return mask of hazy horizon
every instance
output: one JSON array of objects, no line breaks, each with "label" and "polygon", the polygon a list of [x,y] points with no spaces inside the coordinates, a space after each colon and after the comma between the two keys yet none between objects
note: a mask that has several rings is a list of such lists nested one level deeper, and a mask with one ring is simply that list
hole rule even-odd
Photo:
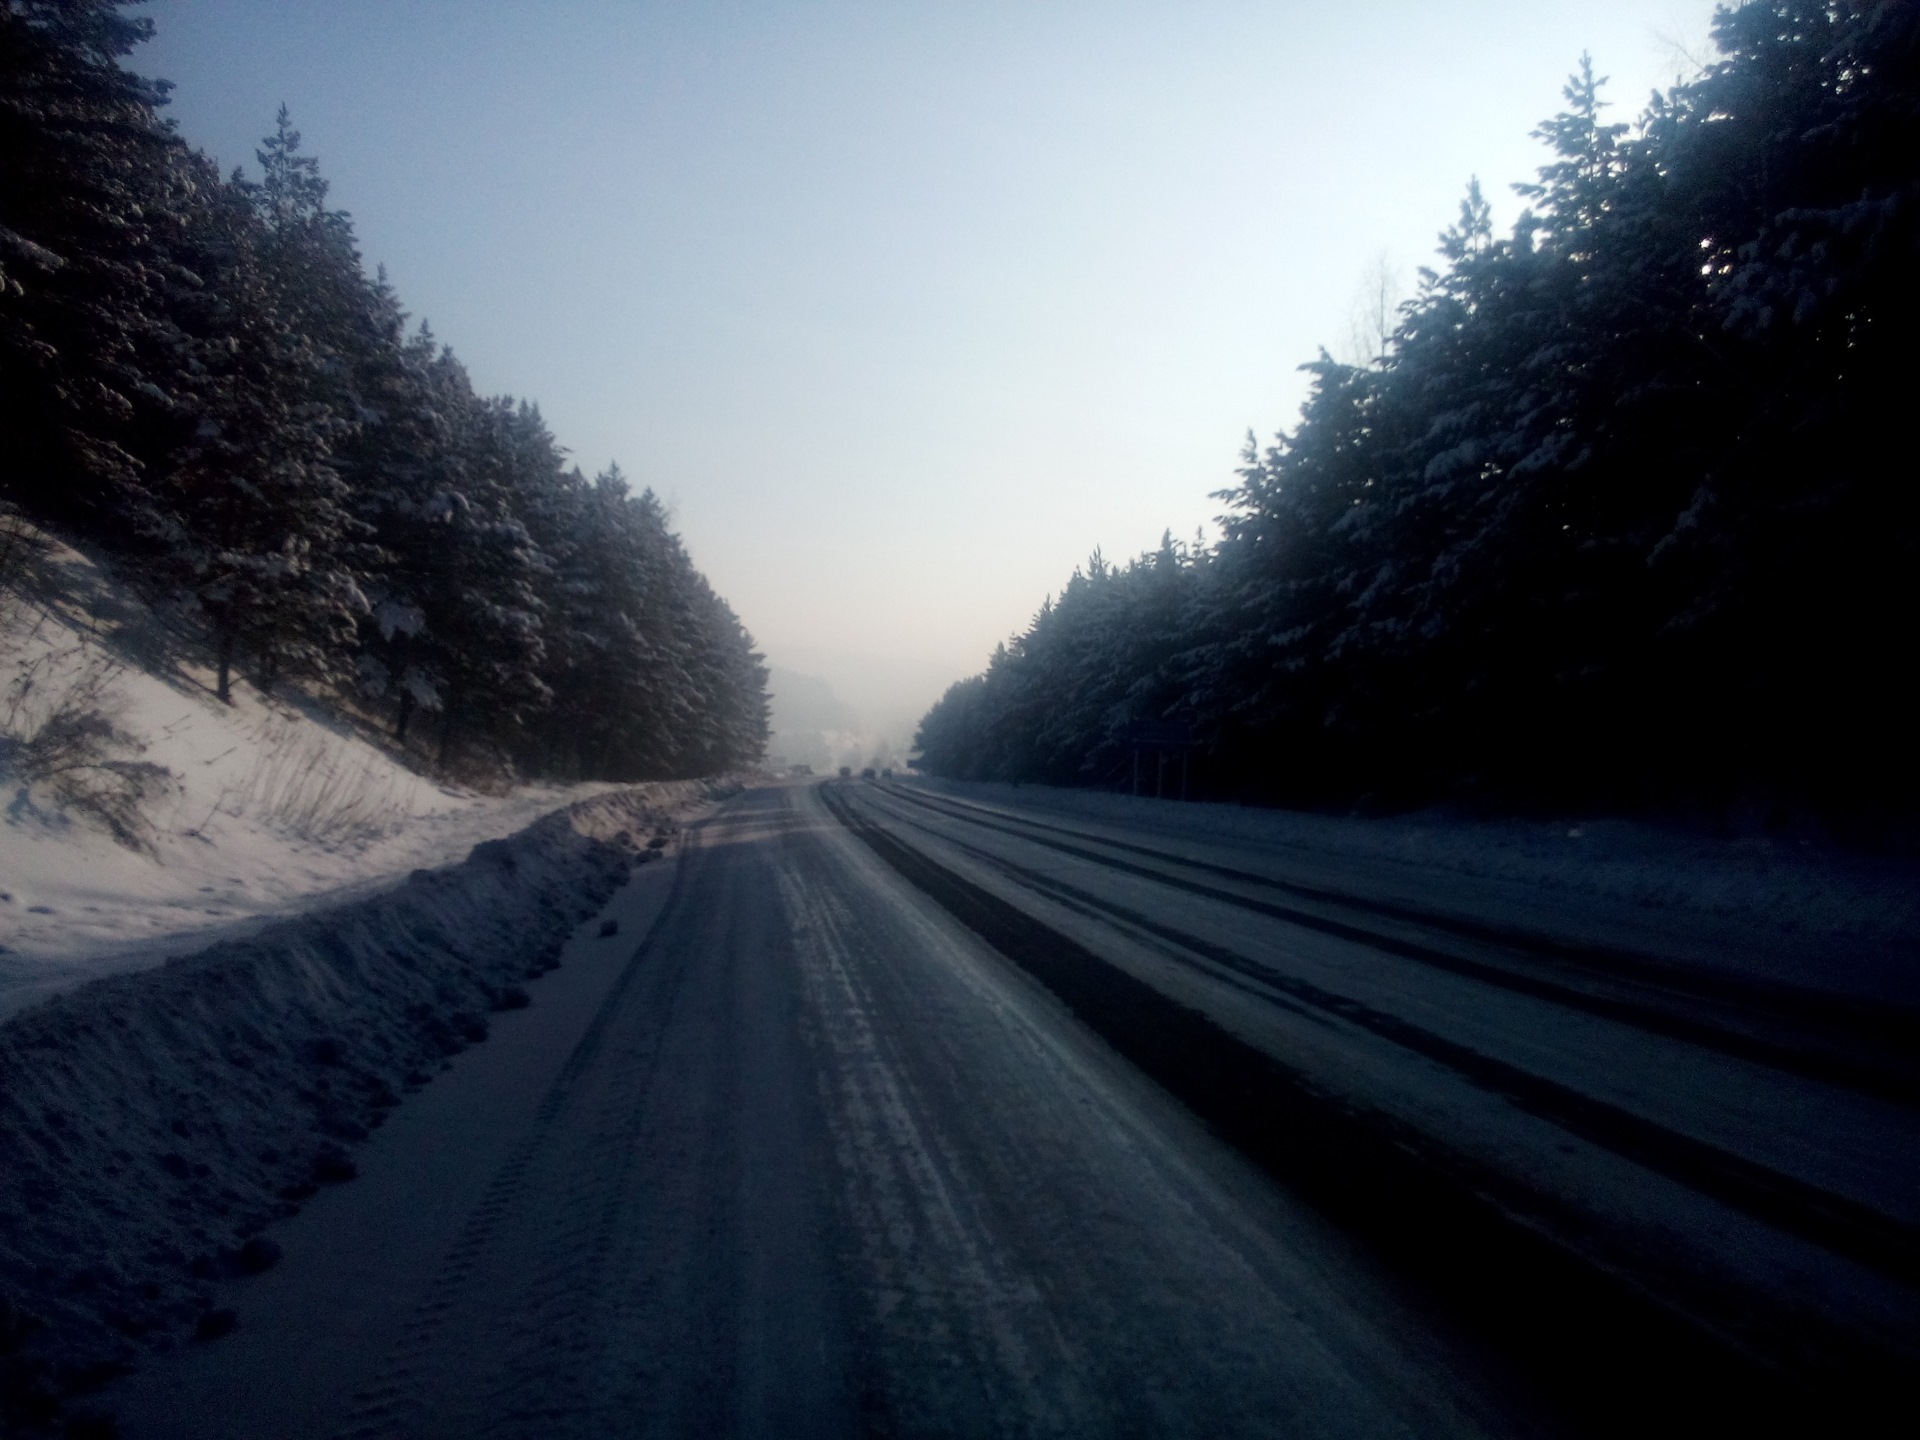
[{"label": "hazy horizon", "polygon": [[247,163],[282,101],[355,224],[369,265],[385,265],[405,305],[459,353],[482,390],[530,397],[589,474],[612,462],[666,500],[694,558],[778,667],[828,679],[845,700],[891,725],[973,672],[1097,546],[1116,559],[1210,524],[1244,438],[1290,426],[1318,347],[1344,351],[1356,292],[1380,262],[1407,288],[1477,174],[1505,224],[1544,153],[1527,132],[1559,107],[1562,80],[1588,50],[1625,120],[1704,43],[1709,3],[1413,5],[979,6],[948,12],[773,4],[674,11],[629,4],[252,6],[236,0],[160,0],[149,8],[160,33],[130,64],[177,83],[169,114],[224,166]]}]

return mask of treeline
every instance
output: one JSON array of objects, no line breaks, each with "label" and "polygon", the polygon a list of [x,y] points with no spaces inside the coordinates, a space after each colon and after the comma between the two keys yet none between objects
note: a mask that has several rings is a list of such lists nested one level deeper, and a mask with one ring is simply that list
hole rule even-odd
[{"label": "treeline", "polygon": [[1920,6],[1888,0],[1761,0],[1717,14],[1718,59],[1693,81],[1655,98],[1634,127],[1607,122],[1590,65],[1567,85],[1567,109],[1536,131],[1552,152],[1511,234],[1497,235],[1477,185],[1378,360],[1358,367],[1319,358],[1298,424],[1262,452],[1251,438],[1213,547],[1172,544],[1116,568],[1096,557],[979,676],[955,686],[925,717],[918,740],[929,769],[951,776],[1087,784],[1123,783],[1141,725],[1188,726],[1202,793],[1304,804],[1468,799],[1503,805],[1744,808],[1886,819],[1915,812],[1914,640],[1920,619],[1913,384],[1920,284]]},{"label": "treeline", "polygon": [[708,773],[758,758],[766,737],[765,673],[748,635],[692,564],[652,493],[632,494],[616,468],[590,480],[572,466],[532,405],[476,394],[460,361],[406,316],[384,275],[366,275],[351,226],[284,113],[259,153],[260,178],[224,177],[162,117],[167,85],[138,77],[121,64],[152,28],[113,0],[0,0],[0,499],[107,546],[149,592],[196,615],[224,699],[237,673],[265,687],[289,675],[335,690],[444,764],[459,753],[513,762],[526,774],[622,779]]}]

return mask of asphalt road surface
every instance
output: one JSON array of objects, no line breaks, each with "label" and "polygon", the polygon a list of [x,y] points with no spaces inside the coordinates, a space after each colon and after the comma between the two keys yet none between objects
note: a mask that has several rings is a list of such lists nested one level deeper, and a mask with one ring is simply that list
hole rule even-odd
[{"label": "asphalt road surface", "polygon": [[287,1257],[271,1274],[229,1287],[238,1331],[168,1357],[111,1396],[126,1436],[1089,1435],[1441,1436],[1648,1432],[1691,1413],[1764,1415],[1793,1396],[1868,1392],[1912,1355],[1920,1160],[1911,1048],[1899,1022],[1673,974],[1607,951],[1549,946],[1306,884],[1280,861],[881,784],[750,790],[689,833],[674,865],[645,868],[612,908],[613,940],[590,925],[534,999],[400,1113],[361,1153],[361,1180],[325,1194],[277,1232]]}]

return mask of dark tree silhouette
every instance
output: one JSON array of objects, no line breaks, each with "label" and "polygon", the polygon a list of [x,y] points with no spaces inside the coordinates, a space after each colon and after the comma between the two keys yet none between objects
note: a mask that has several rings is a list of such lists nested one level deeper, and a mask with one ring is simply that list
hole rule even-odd
[{"label": "dark tree silhouette", "polygon": [[651,493],[633,496],[617,473],[584,481],[531,404],[476,395],[463,366],[422,327],[414,332],[385,277],[366,275],[349,216],[329,206],[327,182],[283,109],[258,153],[259,178],[222,177],[159,117],[167,89],[120,66],[151,28],[112,0],[0,0],[0,497],[43,521],[85,532],[154,595],[199,617],[221,699],[240,674],[265,687],[288,675],[383,717],[397,742],[420,745],[443,766],[465,753],[540,774],[627,778],[708,773],[757,759],[766,739],[765,673],[739,620],[698,574]]},{"label": "dark tree silhouette", "polygon": [[[1600,79],[1585,59],[1566,87],[1567,108],[1535,131],[1551,152],[1511,235],[1498,235],[1476,184],[1378,362],[1357,368],[1320,356],[1298,424],[1262,452],[1251,440],[1214,549],[1078,574],[1033,624],[927,715],[920,738],[927,766],[950,775],[1104,783],[1118,734],[1140,721],[1184,720],[1202,742],[1197,774],[1208,792],[1290,803],[1416,803],[1444,797],[1507,805],[1726,806],[1811,811],[1872,826],[1915,811],[1920,782],[1905,718],[1916,610],[1916,492],[1903,473],[1906,365],[1920,278],[1920,8],[1878,0],[1760,0],[1718,15],[1716,63],[1652,102],[1635,126],[1606,120]],[[1181,576],[1178,606],[1155,612],[1149,600],[1162,572]]]}]

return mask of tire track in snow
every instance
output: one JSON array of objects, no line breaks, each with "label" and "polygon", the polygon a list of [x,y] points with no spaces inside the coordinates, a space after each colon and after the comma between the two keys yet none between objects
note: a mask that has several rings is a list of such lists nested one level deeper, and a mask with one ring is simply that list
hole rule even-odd
[{"label": "tire track in snow", "polygon": [[[1911,1106],[1920,1103],[1920,1019],[1896,1007],[1867,1007],[1815,995],[1694,976],[1682,978],[1672,966],[1620,951],[1566,943],[1305,885],[942,798],[937,800],[896,785],[883,788],[889,797],[937,814],[1193,894],[1373,948],[1427,966],[1759,1063],[1802,1077],[1844,1086]],[[1472,959],[1347,919],[1264,901],[1090,848],[1089,844],[1144,857],[1162,865],[1286,894],[1363,917],[1379,917],[1518,952],[1537,965],[1576,966],[1590,979],[1625,993],[1603,993],[1504,964]],[[1687,1009],[1701,1001],[1750,1012],[1699,1016]],[[1775,1033],[1758,1033],[1751,1022],[1756,1020]]]},{"label": "tire track in snow", "polygon": [[[1590,1386],[1595,1373],[1665,1374],[1668,1383],[1752,1405],[1756,1420],[1777,1406],[1792,1411],[1794,1385],[1782,1390],[1771,1359],[1746,1349],[1732,1331],[1552,1238],[1564,1225],[1527,1220],[1545,1201],[1382,1113],[1364,1113],[1318,1090],[1310,1078],[925,855],[856,812],[856,801],[828,786],[822,791],[832,812],[882,860],[1066,1001],[1074,1012],[1255,1159],[1389,1246],[1402,1262],[1434,1274],[1468,1304],[1484,1308],[1490,1296],[1505,1296],[1506,1306],[1553,1317],[1534,1334],[1511,1336],[1544,1364],[1571,1367],[1575,1384]],[[1899,1368],[1891,1355],[1842,1351],[1808,1333],[1822,1359],[1872,1392]],[[1000,870],[1017,871],[1001,858],[941,834],[937,837]]]},{"label": "tire track in snow", "polygon": [[[642,974],[657,925],[638,946],[541,1103],[526,1138],[496,1174],[427,1289],[386,1363],[353,1395],[348,1419],[337,1432],[337,1440],[367,1440],[426,1432],[435,1404],[446,1402],[451,1361],[447,1336],[450,1319],[485,1306],[474,1297],[475,1279],[517,1208],[527,1200],[530,1175],[568,1162],[552,1153],[565,1145],[563,1121],[593,1079]],[[559,1254],[580,1258],[567,1269],[590,1280],[592,1260],[605,1253],[604,1233],[617,1206],[617,1177],[604,1160],[577,1183],[562,1213],[574,1215],[580,1202],[610,1189],[593,1208],[601,1220],[597,1230],[570,1229],[559,1237]],[[616,1079],[628,1085],[643,1084],[648,1078],[632,1051],[625,1051]],[[638,1108],[629,1104],[614,1111],[615,1129],[621,1141],[638,1121]],[[680,866],[666,910],[679,900],[688,867]]]}]

